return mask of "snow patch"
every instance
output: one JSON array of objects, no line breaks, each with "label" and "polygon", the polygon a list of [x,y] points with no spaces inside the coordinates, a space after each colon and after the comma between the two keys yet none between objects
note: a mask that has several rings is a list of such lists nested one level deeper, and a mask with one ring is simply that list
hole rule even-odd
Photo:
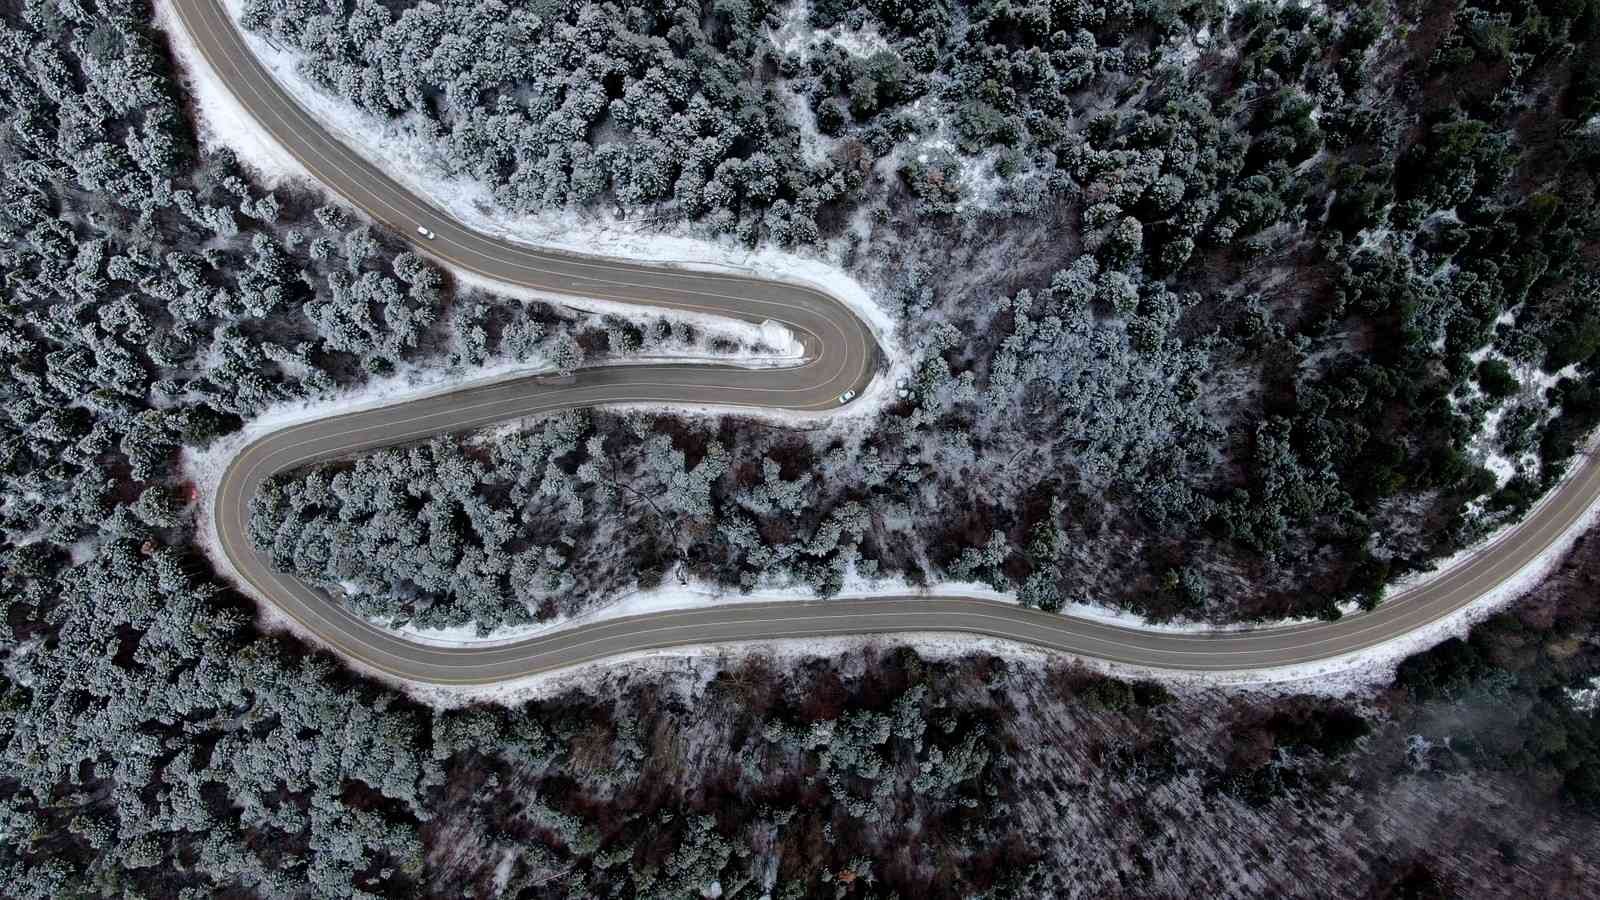
[{"label": "snow patch", "polygon": [[518,854],[514,847],[508,847],[502,852],[501,857],[497,862],[493,874],[493,883],[497,892],[504,890],[509,883]]},{"label": "snow patch", "polygon": [[816,123],[816,117],[807,98],[794,89],[788,82],[780,80],[776,85],[778,94],[783,100],[788,112],[788,120],[799,130],[802,155],[808,166],[820,166],[835,153],[839,144],[838,140],[821,133]]},{"label": "snow patch", "polygon": [[[1489,359],[1504,362],[1520,386],[1513,395],[1500,401],[1485,413],[1482,425],[1468,441],[1467,452],[1469,457],[1494,474],[1497,487],[1503,487],[1516,473],[1532,471],[1538,467],[1538,454],[1530,451],[1514,459],[1501,451],[1499,439],[1499,427],[1506,413],[1520,402],[1542,410],[1536,429],[1543,429],[1559,412],[1559,408],[1550,406],[1546,398],[1549,390],[1564,378],[1577,378],[1577,365],[1572,364],[1554,373],[1545,372],[1539,365],[1512,359],[1490,344],[1473,351],[1468,357],[1474,367]],[[1473,381],[1469,382],[1462,395],[1450,397],[1453,407],[1459,409],[1465,404],[1486,399]],[[1515,317],[1508,311],[1497,318],[1497,322],[1511,324]]]},{"label": "snow patch", "polygon": [[1468,457],[1475,459],[1494,475],[1497,488],[1502,487],[1515,475],[1518,469],[1517,463],[1498,449],[1498,429],[1507,409],[1506,405],[1501,405],[1486,413],[1482,427],[1468,442]]},{"label": "snow patch", "polygon": [[376,622],[372,623],[395,635],[418,643],[432,646],[453,647],[471,646],[488,647],[519,641],[539,634],[551,628],[551,623],[498,627],[482,637],[477,634],[476,626],[472,623],[443,628],[418,628],[408,624],[396,624],[392,621],[386,624]]},{"label": "snow patch", "polygon": [[1196,64],[1203,53],[1211,48],[1210,26],[1206,25],[1191,35],[1183,35],[1172,37],[1166,49],[1166,59],[1185,70],[1189,70]]},{"label": "snow patch", "polygon": [[1571,708],[1582,713],[1593,713],[1600,704],[1600,677],[1591,677],[1585,681],[1583,687],[1573,688],[1567,688],[1563,691]]},{"label": "snow patch", "polygon": [[[662,318],[691,323],[705,332],[704,337],[721,337],[749,350],[736,355],[705,352],[669,354],[674,361],[699,360],[736,363],[750,367],[769,367],[793,365],[805,358],[805,349],[801,340],[787,327],[772,321],[757,323],[727,317],[675,309],[644,307],[635,304],[581,297],[536,290],[525,286],[492,279],[470,270],[461,269],[430,257],[433,263],[451,271],[453,278],[461,285],[493,294],[624,319],[643,328]],[[653,356],[640,355],[625,361],[656,362],[663,355],[652,350]]]},{"label": "snow patch", "polygon": [[297,160],[276,142],[243,107],[229,88],[222,82],[193,41],[169,0],[154,0],[155,23],[167,36],[169,47],[177,64],[179,80],[193,97],[199,142],[206,149],[228,148],[269,188],[288,182],[315,184]]},{"label": "snow patch", "polygon": [[73,542],[68,549],[70,565],[76,567],[94,558],[98,551],[100,544],[100,539],[97,535]]},{"label": "snow patch", "polygon": [[[1545,492],[1521,519],[1502,524],[1481,540],[1448,556],[1432,561],[1432,568],[1395,579],[1385,586],[1385,597],[1392,597],[1397,593],[1413,590],[1444,576],[1490,551],[1512,535],[1522,522],[1531,517],[1552,499],[1570,479],[1576,476],[1580,466],[1571,464],[1551,489]],[[1531,566],[1548,568],[1570,549],[1571,541],[1589,527],[1599,507],[1591,507],[1575,524],[1560,536]],[[1596,431],[1574,455],[1579,459],[1600,451],[1600,431]]]},{"label": "snow patch", "polygon": [[849,28],[842,22],[827,29],[817,29],[810,24],[811,4],[808,0],[798,0],[782,13],[782,24],[776,29],[768,28],[767,35],[769,42],[785,55],[797,55],[805,62],[815,50],[836,46],[852,57],[863,58],[892,49],[888,40],[870,23],[855,29]]},{"label": "snow patch", "polygon": [[[929,123],[919,140],[901,144],[876,165],[875,170],[880,178],[891,179],[909,159],[925,164],[939,157],[954,161],[958,170],[954,179],[960,186],[960,197],[954,204],[958,210],[975,211],[991,211],[1004,206],[1003,193],[1008,186],[1008,179],[1000,176],[996,168],[1000,155],[999,148],[992,148],[976,156],[961,152],[954,138],[945,102],[929,97],[920,97],[908,107],[909,112]],[[1009,180],[1009,184],[1023,185],[1033,173],[1017,172]]]},{"label": "snow patch", "polygon": [[739,416],[793,429],[813,429],[826,426],[832,435],[861,437],[894,398],[893,380],[909,373],[909,367],[895,366],[886,375],[875,378],[857,396],[846,403],[831,408],[815,410],[791,410],[767,407],[708,404],[686,405],[664,402],[608,404],[605,408],[618,411],[636,410],[648,413],[669,413],[681,418],[705,421],[730,416]]}]

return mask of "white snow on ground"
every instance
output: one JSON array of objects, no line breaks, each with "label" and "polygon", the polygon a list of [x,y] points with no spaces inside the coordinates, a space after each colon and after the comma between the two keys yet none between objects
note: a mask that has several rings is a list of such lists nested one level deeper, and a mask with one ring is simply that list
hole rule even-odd
[{"label": "white snow on ground", "polygon": [[201,145],[209,150],[227,146],[268,188],[286,182],[314,184],[298,161],[278,144],[243,107],[216,75],[195,45],[168,0],[155,0],[155,23],[167,34],[169,46],[177,63],[179,78],[195,100],[198,135]]},{"label": "white snow on ground", "polygon": [[622,411],[635,410],[658,413],[667,412],[687,419],[714,419],[729,415],[742,416],[785,427],[814,429],[824,425],[841,437],[848,433],[861,434],[880,413],[882,406],[892,401],[894,394],[893,381],[909,373],[908,367],[896,366],[875,379],[854,398],[844,404],[814,411],[789,410],[765,407],[726,406],[711,404],[689,406],[669,403],[612,404],[606,408]]},{"label": "white snow on ground", "polygon": [[[1450,556],[1433,561],[1433,569],[1413,573],[1391,581],[1386,588],[1386,597],[1391,597],[1433,581],[1488,551],[1510,536],[1521,520],[1502,524],[1478,543],[1460,550]],[[1585,517],[1565,533],[1535,562],[1535,566],[1546,564],[1551,553],[1558,559],[1570,547],[1570,539],[1585,530],[1583,524],[1591,520]],[[1528,518],[1545,505],[1578,470],[1576,460],[1557,483],[1539,499],[1524,517]],[[1575,458],[1579,459],[1600,451],[1600,431],[1596,431],[1576,452]],[[1595,514],[1595,508],[1584,514],[1589,517]]]},{"label": "white snow on ground", "polygon": [[[947,156],[957,163],[961,195],[956,208],[964,210],[992,210],[1001,206],[1000,192],[1008,182],[994,168],[1000,154],[995,149],[976,156],[960,153],[951,135],[944,103],[930,96],[917,99],[907,110],[926,122],[924,138],[903,144],[879,162],[876,171],[880,179],[893,179],[901,165],[910,157],[927,163],[934,155]],[[806,60],[818,49],[835,44],[851,56],[864,57],[893,48],[871,24],[855,31],[840,24],[828,29],[816,29],[809,24],[810,2],[798,0],[784,13],[781,27],[767,30],[768,39],[780,52]],[[808,163],[815,164],[833,154],[840,141],[819,133],[809,100],[796,90],[787,79],[778,80],[776,87],[789,113],[789,121],[800,133],[802,152]],[[1020,175],[1012,180],[1020,184],[1025,179]]]},{"label": "white snow on ground", "polygon": [[789,82],[780,79],[776,84],[777,92],[784,102],[788,113],[788,119],[800,133],[800,144],[804,160],[811,166],[819,166],[837,151],[839,140],[821,133],[817,126],[815,115],[810,106],[809,100],[793,88]]},{"label": "white snow on ground", "polygon": [[391,633],[422,644],[451,647],[466,646],[488,647],[506,643],[511,643],[537,635],[553,627],[553,623],[547,623],[501,627],[494,630],[488,635],[479,637],[476,632],[476,626],[470,623],[448,628],[416,628],[409,624],[397,625],[390,623],[382,626]]},{"label": "white snow on ground", "polygon": [[[1001,205],[1001,192],[1009,180],[999,175],[994,166],[1001,155],[997,149],[990,149],[977,156],[962,153],[954,138],[954,133],[949,124],[948,105],[942,100],[929,96],[919,98],[907,107],[907,112],[925,125],[919,129],[919,139],[902,143],[876,163],[874,170],[879,177],[886,180],[897,178],[899,169],[911,158],[921,163],[937,162],[941,157],[954,161],[958,168],[955,178],[960,187],[960,196],[955,205],[958,210],[986,211],[995,209]],[[1029,173],[1019,171],[1010,178],[1011,183],[1020,185],[1029,178]]]},{"label": "white snow on ground", "polygon": [[[388,175],[459,222],[483,233],[545,249],[666,264],[693,270],[753,275],[816,287],[849,305],[871,328],[891,360],[903,358],[894,339],[895,323],[854,278],[823,260],[763,247],[752,250],[727,239],[715,242],[693,237],[682,224],[672,234],[660,231],[660,223],[644,219],[629,221],[570,211],[518,216],[499,209],[489,189],[473,179],[448,177],[436,146],[418,136],[405,120],[383,120],[319,90],[298,73],[299,54],[279,49],[251,33],[242,32],[244,41],[278,83],[328,132],[369,160],[381,163]],[[169,12],[162,20],[172,37],[175,54],[187,67],[201,105],[216,104],[201,113],[210,125],[210,140],[231,146],[242,161],[254,165],[265,179],[292,177],[306,182],[308,175],[245,113],[194,49],[188,35]],[[458,275],[500,293],[517,294],[512,287],[451,269]],[[237,23],[243,0],[225,0],[224,6]],[[604,304],[566,297],[562,302],[598,309]]]},{"label": "white snow on ground", "polygon": [[771,44],[787,55],[799,55],[803,61],[809,57],[811,52],[829,44],[835,45],[853,57],[866,58],[878,52],[891,49],[889,41],[870,23],[859,29],[849,29],[843,22],[827,29],[818,29],[809,24],[811,4],[808,0],[796,0],[783,14],[783,21],[778,29],[768,29],[767,37]]},{"label": "white snow on ground", "polygon": [[[816,602],[817,596],[807,588],[761,590],[744,593],[701,582],[688,584],[633,591],[606,605],[576,616],[568,616],[537,624],[501,628],[482,638],[477,637],[474,624],[468,624],[446,629],[419,629],[408,626],[386,627],[392,633],[435,646],[466,647],[488,647],[631,616],[698,608],[723,604]],[[897,580],[855,582],[834,599],[905,595],[958,595],[1015,602],[1013,596],[993,591],[982,585],[952,582],[929,588],[917,588]]]},{"label": "white snow on ground", "polygon": [[504,890],[509,882],[513,869],[514,864],[519,856],[515,847],[507,847],[495,867],[493,875],[493,883],[497,892]]},{"label": "white snow on ground", "polygon": [[[1534,471],[1538,465],[1538,453],[1529,451],[1514,459],[1504,453],[1499,443],[1498,431],[1505,414],[1520,402],[1542,409],[1543,414],[1536,427],[1541,428],[1553,417],[1559,414],[1559,408],[1547,408],[1546,393],[1563,378],[1576,378],[1577,365],[1570,365],[1555,373],[1545,372],[1540,366],[1515,360],[1502,353],[1491,344],[1478,349],[1468,356],[1474,367],[1486,360],[1496,360],[1505,363],[1519,385],[1517,392],[1486,412],[1482,425],[1467,443],[1467,455],[1495,475],[1497,486],[1502,486],[1519,471]],[[1457,410],[1464,404],[1483,397],[1474,382],[1468,382],[1464,396],[1452,396],[1451,401]],[[1514,315],[1509,310],[1497,318],[1497,323],[1513,323]]]},{"label": "white snow on ground", "polygon": [[101,541],[96,536],[76,541],[69,546],[68,551],[71,565],[75,567],[82,564],[96,555]]},{"label": "white snow on ground", "polygon": [[998,174],[996,163],[1000,155],[998,150],[991,149],[975,157],[960,153],[952,141],[940,137],[934,141],[923,145],[919,156],[925,156],[927,150],[937,150],[949,153],[958,161],[960,168],[958,179],[962,186],[962,198],[958,206],[983,210],[996,209],[1000,203],[1000,192],[1007,184],[1007,179]]},{"label": "white snow on ground", "polygon": [[[662,318],[691,323],[707,332],[708,336],[723,337],[750,348],[759,348],[760,352],[747,354],[744,358],[764,366],[793,365],[804,356],[805,350],[799,337],[779,323],[768,321],[758,324],[721,316],[638,306],[633,304],[592,299],[540,291],[491,279],[470,271],[457,269],[435,260],[435,264],[451,269],[452,275],[459,284],[499,295],[618,317],[644,327]],[[716,356],[719,360],[736,358],[724,354]]]},{"label": "white snow on ground", "polygon": [[[1267,0],[1266,5],[1280,9],[1292,3],[1296,3],[1316,15],[1327,16],[1329,12],[1327,4],[1323,2],[1316,2],[1302,3],[1297,0]],[[1228,17],[1236,16],[1257,0],[1225,0],[1223,7]]]},{"label": "white snow on ground", "polygon": [[1210,49],[1212,44],[1209,24],[1191,35],[1176,36],[1170,39],[1165,51],[1168,60],[1187,69],[1199,60],[1202,53]]},{"label": "white snow on ground", "polygon": [[1590,677],[1581,688],[1567,688],[1563,691],[1572,709],[1584,713],[1592,713],[1600,704],[1600,678]]},{"label": "white snow on ground", "polygon": [[1482,428],[1469,440],[1467,452],[1470,458],[1478,460],[1480,464],[1494,475],[1497,487],[1502,487],[1517,473],[1518,463],[1499,450],[1497,436],[1500,422],[1508,408],[1503,404],[1486,413]]}]

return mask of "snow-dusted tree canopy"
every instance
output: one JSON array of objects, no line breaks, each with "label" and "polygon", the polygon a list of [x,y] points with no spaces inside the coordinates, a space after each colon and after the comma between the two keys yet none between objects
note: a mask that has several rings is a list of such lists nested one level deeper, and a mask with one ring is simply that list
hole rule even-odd
[{"label": "snow-dusted tree canopy", "polygon": [[[1590,39],[1583,14],[1492,13],[1466,4],[1426,38],[1414,33],[1417,13],[1372,7],[974,2],[665,3],[355,4],[248,0],[242,22],[300,55],[299,78],[440,148],[445,173],[486,183],[505,213],[640,214],[749,242],[816,244],[879,289],[918,355],[902,407],[878,422],[852,479],[817,480],[814,465],[834,453],[828,437],[812,441],[784,471],[812,487],[782,515],[744,506],[775,440],[757,429],[729,449],[733,462],[712,486],[700,541],[680,548],[701,575],[748,586],[770,568],[835,588],[853,573],[981,580],[1049,606],[1075,599],[1129,606],[1151,615],[1221,619],[1316,614],[1379,601],[1385,581],[1518,515],[1560,472],[1599,412],[1586,365],[1597,345],[1590,300],[1592,101],[1574,50]],[[825,565],[776,549],[850,502],[869,512],[860,550]],[[1050,561],[1026,552],[1039,528],[1070,534]],[[1472,67],[1514,60],[1485,87]],[[1549,109],[1565,126],[1538,131],[1532,121]]]},{"label": "snow-dusted tree canopy", "polygon": [[[737,244],[821,253],[872,288],[908,353],[884,410],[835,429],[652,412],[583,411],[335,462],[276,478],[255,503],[252,539],[275,560],[384,624],[488,630],[582,613],[628,590],[689,578],[737,589],[796,584],[827,597],[864,578],[978,581],[1045,610],[1089,600],[1153,617],[1235,622],[1374,604],[1394,577],[1521,514],[1562,472],[1600,415],[1596,176],[1600,169],[1600,9],[1591,2],[1249,3],[1040,0],[674,0],[656,3],[245,0],[242,23],[301,57],[300,75],[333,100],[400,125],[454,176],[483,183],[504,212],[631,218]],[[1223,891],[1428,896],[1504,883],[1510,896],[1558,895],[1592,882],[1600,623],[1588,548],[1516,612],[1406,662],[1380,705],[1196,695],[979,655],[953,662],[869,649],[830,659],[675,660],[539,703],[434,711],[357,675],[292,637],[268,634],[198,546],[196,494],[181,461],[276,407],[396,380],[519,362],[563,371],[633,353],[733,350],[726,338],[680,321],[591,316],[465,289],[390,234],[307,187],[264,189],[232,153],[199,148],[187,96],[149,5],[121,0],[13,0],[0,20],[0,894],[19,897],[1018,897]]]}]

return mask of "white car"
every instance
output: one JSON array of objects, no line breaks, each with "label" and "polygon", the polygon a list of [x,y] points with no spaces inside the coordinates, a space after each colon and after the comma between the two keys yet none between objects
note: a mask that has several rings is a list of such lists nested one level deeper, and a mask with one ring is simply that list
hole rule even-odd
[{"label": "white car", "polygon": [[429,240],[433,240],[435,237],[435,233],[428,229],[420,225],[416,229],[419,235]]},{"label": "white car", "polygon": [[852,389],[846,391],[839,396],[838,401],[841,405],[847,403],[856,396],[856,391]]}]

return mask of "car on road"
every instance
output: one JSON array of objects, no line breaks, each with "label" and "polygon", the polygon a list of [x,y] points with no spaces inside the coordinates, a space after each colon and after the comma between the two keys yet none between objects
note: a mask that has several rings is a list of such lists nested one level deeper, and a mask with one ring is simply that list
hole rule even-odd
[{"label": "car on road", "polygon": [[847,403],[856,396],[856,391],[852,389],[845,392],[838,396],[838,401],[841,405]]},{"label": "car on road", "polygon": [[416,230],[419,235],[429,240],[433,240],[436,236],[434,232],[424,226],[418,225]]}]

